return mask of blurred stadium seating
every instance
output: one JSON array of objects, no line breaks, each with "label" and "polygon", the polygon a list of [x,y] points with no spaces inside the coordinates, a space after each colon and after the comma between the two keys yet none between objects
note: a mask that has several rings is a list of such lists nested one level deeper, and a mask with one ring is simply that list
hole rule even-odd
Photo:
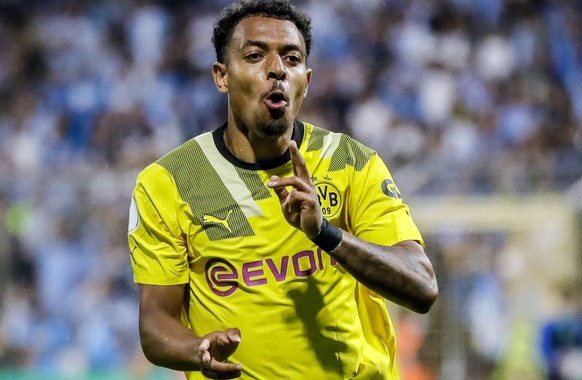
[{"label": "blurred stadium seating", "polygon": [[[403,379],[482,379],[545,378],[556,361],[580,379],[582,370],[575,362],[582,349],[576,346],[562,356],[542,341],[546,322],[573,315],[580,324],[581,303],[559,297],[580,293],[580,213],[582,202],[582,3],[574,0],[372,0],[296,0],[312,14],[315,45],[309,63],[315,73],[301,118],[332,130],[347,132],[378,151],[388,164],[427,240],[427,251],[437,266],[441,295],[434,310],[426,316],[416,316],[391,305],[399,332]],[[0,379],[171,379],[181,375],[147,365],[138,344],[136,287],[132,281],[126,238],[128,205],[135,176],[144,166],[192,135],[217,127],[224,119],[227,100],[215,90],[209,69],[215,58],[209,35],[218,10],[230,1],[124,0],[6,0],[0,2]]]}]

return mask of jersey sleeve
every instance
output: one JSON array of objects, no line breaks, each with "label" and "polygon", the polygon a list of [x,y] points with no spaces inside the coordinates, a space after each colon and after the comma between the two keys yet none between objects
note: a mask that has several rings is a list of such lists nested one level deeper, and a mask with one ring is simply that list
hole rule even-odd
[{"label": "jersey sleeve", "polygon": [[352,186],[349,209],[352,211],[349,217],[350,228],[355,235],[365,240],[376,244],[387,245],[392,245],[405,240],[414,240],[425,245],[420,232],[412,219],[408,205],[405,204],[388,168],[378,155],[374,154],[361,171],[355,171]]},{"label": "jersey sleeve", "polygon": [[181,201],[173,178],[165,169],[156,164],[152,164],[138,175],[131,201],[128,234],[128,240],[135,283],[141,283],[163,285],[173,285],[187,283],[189,279],[188,253],[177,215]]}]

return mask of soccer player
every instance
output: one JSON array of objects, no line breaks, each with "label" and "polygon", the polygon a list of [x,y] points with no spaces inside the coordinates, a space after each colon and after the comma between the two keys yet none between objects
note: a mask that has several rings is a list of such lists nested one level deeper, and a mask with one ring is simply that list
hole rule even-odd
[{"label": "soccer player", "polygon": [[139,326],[144,355],[154,364],[186,372],[187,378],[302,379],[397,379],[394,330],[385,305],[385,298],[420,313],[429,311],[438,294],[437,283],[420,234],[385,164],[375,152],[346,135],[332,132],[296,119],[312,76],[307,61],[311,45],[310,19],[304,12],[283,0],[244,0],[225,9],[214,27],[213,40],[218,58],[211,70],[218,90],[229,96],[226,124],[193,138],[147,167],[138,176],[130,209],[129,244],[134,277],[140,288]]}]

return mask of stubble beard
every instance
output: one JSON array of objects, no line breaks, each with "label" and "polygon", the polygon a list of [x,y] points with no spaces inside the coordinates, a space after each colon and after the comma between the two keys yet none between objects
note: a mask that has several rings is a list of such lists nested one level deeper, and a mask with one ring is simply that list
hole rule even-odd
[{"label": "stubble beard", "polygon": [[265,122],[258,126],[260,131],[264,134],[264,137],[271,138],[283,136],[287,132],[290,127],[290,123],[285,117],[277,119],[272,119]]}]

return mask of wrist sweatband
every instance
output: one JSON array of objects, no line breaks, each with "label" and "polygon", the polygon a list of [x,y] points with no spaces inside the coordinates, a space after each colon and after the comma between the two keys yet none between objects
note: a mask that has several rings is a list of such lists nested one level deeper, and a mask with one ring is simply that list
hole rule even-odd
[{"label": "wrist sweatband", "polygon": [[343,237],[342,231],[338,228],[331,224],[327,219],[323,218],[323,221],[321,229],[319,233],[316,237],[310,240],[321,248],[326,252],[330,253],[331,252],[340,245]]}]

